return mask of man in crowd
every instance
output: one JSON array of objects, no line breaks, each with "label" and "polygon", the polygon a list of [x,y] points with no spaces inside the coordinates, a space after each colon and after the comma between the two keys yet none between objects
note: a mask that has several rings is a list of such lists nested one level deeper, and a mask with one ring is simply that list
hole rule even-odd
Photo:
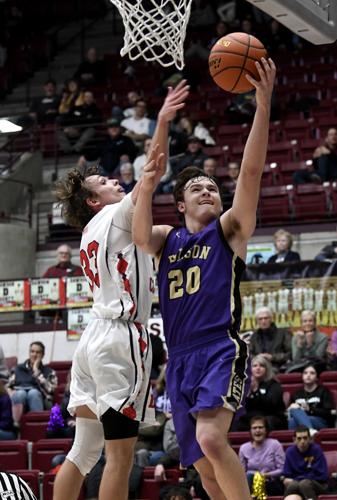
[{"label": "man in crowd", "polygon": [[328,469],[325,457],[320,446],[312,442],[310,436],[309,429],[304,426],[298,426],[294,433],[294,444],[287,449],[285,463],[283,471],[285,491],[285,500],[294,500],[298,498],[302,498],[316,500],[320,494],[327,490],[328,484]]},{"label": "man in crowd", "polygon": [[57,386],[57,377],[55,371],[48,366],[43,364],[42,360],[45,353],[45,347],[43,342],[35,341],[30,344],[29,351],[29,358],[23,363],[18,364],[15,368],[9,380],[9,388],[15,391],[11,394],[13,406],[12,410],[14,422],[18,425],[25,408],[29,411],[42,411],[48,407],[51,407],[54,392]]},{"label": "man in crowd", "polygon": [[288,329],[284,329],[278,328],[272,319],[272,313],[268,307],[262,307],[256,311],[256,320],[258,325],[258,329],[253,334],[250,340],[250,350],[252,357],[261,354],[270,361],[276,374],[280,369],[280,368],[291,356],[291,334]]},{"label": "man in crowd", "polygon": [[60,97],[56,93],[56,84],[54,80],[48,79],[44,84],[44,97],[35,98],[32,102],[30,108],[30,114],[31,118],[39,124],[47,124],[54,123],[58,114],[58,110],[60,102]]},{"label": "man in crowd", "polygon": [[199,168],[202,168],[204,161],[207,157],[203,151],[202,144],[201,140],[191,134],[188,139],[187,149],[185,153],[178,161],[172,162],[172,168],[174,177],[178,175],[183,169],[189,166],[195,166]]},{"label": "man in crowd", "polygon": [[126,135],[136,142],[137,145],[141,146],[143,141],[147,138],[152,136],[154,129],[153,125],[153,121],[146,116],[147,112],[147,107],[146,103],[143,99],[139,99],[136,103],[134,110],[134,115],[124,119],[121,124],[126,130]]},{"label": "man in crowd", "polygon": [[70,276],[83,276],[82,267],[72,264],[71,260],[72,254],[72,248],[68,245],[64,244],[57,247],[57,264],[48,268],[42,277],[47,278],[56,278]]}]

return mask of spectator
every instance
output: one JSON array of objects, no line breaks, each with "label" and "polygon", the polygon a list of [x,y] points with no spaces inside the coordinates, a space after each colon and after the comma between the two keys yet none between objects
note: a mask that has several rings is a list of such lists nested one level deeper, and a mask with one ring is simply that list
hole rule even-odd
[{"label": "spectator", "polygon": [[300,256],[297,252],[293,252],[291,249],[293,242],[293,238],[291,233],[282,229],[280,229],[274,233],[274,243],[277,253],[273,255],[268,259],[268,263],[274,263],[291,262],[300,261]]},{"label": "spectator", "polygon": [[136,104],[141,98],[140,94],[136,91],[129,91],[127,95],[128,103],[128,107],[127,107],[123,110],[123,114],[124,118],[126,118],[133,117],[135,114],[135,110]]},{"label": "spectator", "polygon": [[239,163],[235,162],[230,162],[228,165],[228,175],[230,179],[230,180],[225,182],[224,185],[227,190],[232,196],[233,198],[236,187],[236,186],[240,171],[240,167]]},{"label": "spectator", "polygon": [[215,158],[207,157],[203,160],[202,168],[204,172],[207,176],[216,178],[217,162]]},{"label": "spectator", "polygon": [[173,419],[169,418],[165,424],[163,438],[163,449],[164,453],[160,459],[159,459],[154,471],[154,478],[158,481],[166,481],[165,468],[175,467],[179,465],[179,460],[180,452],[175,430]]},{"label": "spectator", "polygon": [[266,490],[268,495],[281,495],[283,492],[283,486],[280,479],[284,464],[285,456],[281,443],[277,440],[268,437],[268,425],[265,417],[256,416],[251,419],[250,426],[251,441],[241,445],[239,452],[239,457],[246,474],[251,493],[252,490],[254,474],[257,472],[262,473],[266,480]]},{"label": "spectator", "polygon": [[160,500],[192,500],[192,496],[191,495],[186,488],[185,488],[181,486],[171,486],[167,489],[169,490],[165,489],[165,493],[163,497],[161,494]]},{"label": "spectator", "polygon": [[56,93],[56,84],[54,80],[50,79],[44,83],[44,97],[35,98],[32,102],[30,108],[30,115],[32,119],[36,122],[41,125],[47,124],[54,123],[58,115],[60,100],[59,96]]},{"label": "spectator", "polygon": [[337,259],[337,241],[332,241],[331,244],[324,246],[319,253],[315,258],[315,260],[320,261],[332,261],[336,259]]},{"label": "spectator", "polygon": [[312,443],[310,436],[309,429],[304,426],[298,426],[294,433],[294,444],[289,447],[286,451],[285,465],[283,471],[285,491],[285,500],[304,499],[309,499],[316,500],[320,494],[326,491],[328,487],[328,469],[325,457],[321,448],[318,444]]},{"label": "spectator", "polygon": [[17,365],[9,380],[9,387],[15,389],[11,396],[13,405],[13,416],[15,424],[18,425],[24,410],[31,411],[42,411],[51,406],[54,391],[57,385],[57,377],[55,371],[41,362],[45,352],[45,345],[41,342],[35,341],[30,344],[29,353],[29,358],[23,363]]},{"label": "spectator", "polygon": [[[152,142],[150,138],[144,140],[143,147],[143,154],[137,156],[133,164],[135,171],[135,178],[138,182],[143,173],[143,168],[146,162],[147,155],[149,151],[151,146],[151,142]],[[166,184],[170,180],[171,176],[171,168],[169,160],[167,162],[166,171],[164,175],[161,179],[162,186]]]},{"label": "spectator", "polygon": [[314,170],[300,170],[295,172],[293,176],[294,184],[300,184],[314,182],[318,181],[319,182],[333,181],[337,179],[337,128],[330,128],[328,131],[324,141],[322,145],[316,148],[313,154],[313,162]]},{"label": "spectator", "polygon": [[288,408],[288,425],[289,429],[296,429],[300,424],[310,429],[310,435],[314,435],[319,429],[335,426],[331,416],[331,412],[333,405],[331,395],[329,390],[323,386],[318,384],[318,376],[317,371],[314,365],[310,364],[303,370],[302,376],[303,384],[303,388],[297,391],[291,395],[290,404]]},{"label": "spectator", "polygon": [[[67,409],[69,403],[70,393],[71,371],[69,371],[63,396],[60,406],[60,410],[64,425],[63,427],[56,427],[51,426],[51,428],[47,429],[47,438],[74,438],[75,434],[75,418],[70,415]],[[63,463],[65,456],[62,455],[63,458],[62,461],[59,459],[56,465]]]},{"label": "spectator", "polygon": [[106,76],[105,66],[103,61],[98,60],[96,48],[92,47],[87,51],[85,60],[81,62],[79,66],[74,75],[75,78],[79,80],[81,84],[85,86],[101,84],[105,82]]},{"label": "spectator", "polygon": [[83,91],[79,90],[79,85],[76,79],[69,79],[65,84],[58,112],[61,114],[65,114],[69,112],[74,106],[82,106],[84,102],[84,96]]},{"label": "spectator", "polygon": [[203,28],[208,27],[216,23],[216,16],[214,12],[213,7],[205,0],[195,0],[192,5],[191,15],[189,22],[190,27],[195,28]]},{"label": "spectator", "polygon": [[58,132],[59,143],[61,150],[65,153],[74,152],[79,153],[93,136],[95,135],[95,129],[94,125],[98,124],[101,120],[101,113],[94,100],[93,92],[85,91],[83,97],[83,104],[79,106],[75,106],[70,109],[68,113],[61,116],[59,122],[62,128]]},{"label": "spectator", "polygon": [[137,145],[141,146],[143,141],[147,138],[152,137],[154,129],[153,121],[149,119],[146,115],[147,111],[147,107],[146,102],[142,99],[140,99],[136,102],[134,115],[124,119],[121,124],[126,130],[125,134],[133,140]]},{"label": "spectator", "polygon": [[126,194],[132,191],[137,182],[134,177],[134,169],[132,164],[128,162],[121,164],[120,171],[120,184],[124,190]]},{"label": "spectator", "polygon": [[328,367],[327,365],[328,370],[337,370],[337,330],[334,330],[331,335],[330,340],[328,344],[327,351]]},{"label": "spectator", "polygon": [[133,162],[137,153],[137,149],[133,141],[123,133],[119,120],[115,118],[107,119],[107,137],[101,148],[88,148],[84,150],[83,155],[79,160],[79,166],[85,166],[86,162],[99,161],[99,164],[102,170],[102,174],[111,177],[117,169],[121,162]]},{"label": "spectator", "polygon": [[194,136],[189,136],[188,141],[187,150],[183,156],[183,157],[175,161],[174,164],[172,161],[172,168],[174,177],[178,175],[183,169],[189,166],[194,166],[202,168],[203,163],[207,156],[203,152],[201,140]]},{"label": "spectator", "polygon": [[249,422],[251,418],[257,415],[265,417],[270,430],[281,429],[286,428],[286,420],[284,415],[285,407],[283,400],[283,392],[280,383],[275,379],[271,363],[262,355],[258,355],[253,358],[251,363],[252,371],[251,385],[250,392],[246,399],[245,407],[246,413],[237,422],[235,430],[242,431],[250,430]]},{"label": "spectator", "polygon": [[281,366],[285,364],[291,357],[291,341],[292,335],[288,329],[278,328],[272,320],[272,313],[268,307],[261,307],[256,312],[256,318],[258,329],[253,334],[250,339],[250,352],[252,356],[261,355],[271,363],[275,372],[276,373],[280,371]]},{"label": "spectator", "polygon": [[47,278],[56,278],[70,276],[83,276],[82,267],[72,264],[71,259],[72,255],[72,251],[70,246],[64,244],[57,247],[57,264],[53,266],[49,267],[42,277]]},{"label": "spectator", "polygon": [[8,379],[7,377],[0,373],[0,440],[12,440],[16,439],[16,435],[13,422],[12,409],[12,404],[11,399],[7,391],[5,384],[7,383]]},{"label": "spectator", "polygon": [[4,379],[8,379],[9,373],[6,363],[6,361],[3,349],[1,345],[0,346],[0,376]]},{"label": "spectator", "polygon": [[310,361],[314,361],[324,367],[326,360],[326,354],[328,342],[328,336],[316,329],[316,317],[315,312],[308,310],[304,310],[301,315],[301,325],[302,329],[298,331],[293,335],[292,342],[292,361],[298,363],[299,368],[305,365]]}]

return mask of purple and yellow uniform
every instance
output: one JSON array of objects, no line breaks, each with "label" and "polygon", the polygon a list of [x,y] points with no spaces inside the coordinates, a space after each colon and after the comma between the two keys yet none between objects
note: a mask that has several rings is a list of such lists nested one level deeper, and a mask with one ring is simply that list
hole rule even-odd
[{"label": "purple and yellow uniform", "polygon": [[188,466],[204,456],[196,439],[196,424],[195,415],[202,410],[224,407],[234,412],[241,407],[248,385],[248,349],[246,343],[238,337],[241,317],[241,303],[239,289],[240,278],[246,265],[232,250],[224,238],[220,220],[215,220],[200,232],[192,234],[185,228],[173,229],[168,235],[161,255],[158,273],[160,306],[163,319],[165,336],[169,354],[169,360],[167,370],[167,386],[172,406],[176,432],[180,447],[182,464]]}]

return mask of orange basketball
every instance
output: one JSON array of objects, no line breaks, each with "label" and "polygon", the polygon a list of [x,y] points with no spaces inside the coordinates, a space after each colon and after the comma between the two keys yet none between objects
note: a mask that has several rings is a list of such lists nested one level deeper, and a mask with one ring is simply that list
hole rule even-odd
[{"label": "orange basketball", "polygon": [[260,61],[262,57],[267,57],[267,52],[262,43],[255,37],[246,33],[237,32],[229,34],[219,39],[214,45],[211,50],[209,58],[209,67],[211,76],[217,85],[224,90],[234,93],[242,93],[250,91],[253,87],[246,78],[244,74],[248,74],[258,81],[260,79],[255,64],[256,61]]}]

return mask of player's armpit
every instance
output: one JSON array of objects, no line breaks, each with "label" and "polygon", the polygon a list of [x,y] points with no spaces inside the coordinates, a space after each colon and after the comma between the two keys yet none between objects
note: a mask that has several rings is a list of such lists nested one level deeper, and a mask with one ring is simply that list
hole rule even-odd
[{"label": "player's armpit", "polygon": [[151,236],[148,242],[142,241],[143,242],[137,241],[137,238],[133,238],[136,245],[144,252],[156,257],[159,257],[165,242],[167,235],[171,231],[172,227],[167,225],[161,225],[159,226],[153,226]]}]

